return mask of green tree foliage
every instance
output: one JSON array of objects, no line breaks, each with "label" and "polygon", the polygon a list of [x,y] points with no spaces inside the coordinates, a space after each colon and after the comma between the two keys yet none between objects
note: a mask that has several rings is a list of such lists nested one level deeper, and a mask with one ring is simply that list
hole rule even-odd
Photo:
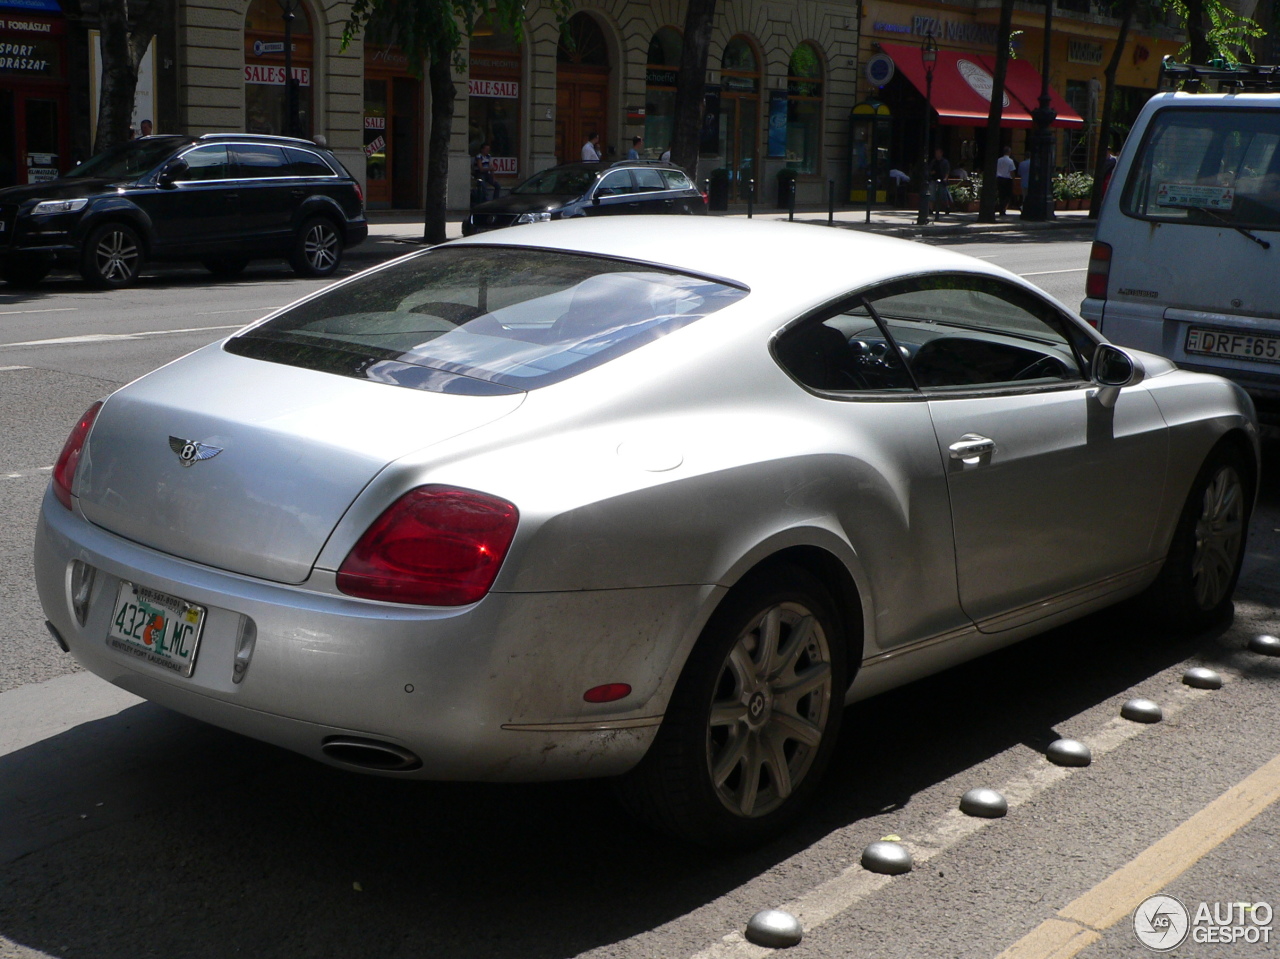
[{"label": "green tree foliage", "polygon": [[1179,56],[1197,64],[1204,64],[1215,57],[1232,61],[1252,61],[1251,40],[1265,36],[1266,32],[1257,22],[1234,11],[1222,0],[1167,0],[1168,7],[1185,23],[1189,41],[1179,50]]}]

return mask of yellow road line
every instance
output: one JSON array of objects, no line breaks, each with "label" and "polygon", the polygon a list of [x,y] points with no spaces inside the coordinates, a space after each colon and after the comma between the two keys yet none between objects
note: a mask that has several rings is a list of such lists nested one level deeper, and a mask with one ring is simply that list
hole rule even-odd
[{"label": "yellow road line", "polygon": [[1280,798],[1280,755],[1275,757],[1108,877],[1058,912],[1057,918],[1047,920],[1001,954],[997,959],[1069,959],[1100,938],[1100,933],[1130,915],[1148,896],[1157,893]]}]

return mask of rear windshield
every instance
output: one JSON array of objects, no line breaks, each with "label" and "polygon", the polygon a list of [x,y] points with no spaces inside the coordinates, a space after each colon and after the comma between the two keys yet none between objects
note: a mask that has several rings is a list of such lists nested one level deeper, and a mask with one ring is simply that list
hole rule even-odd
[{"label": "rear windshield", "polygon": [[554,195],[577,196],[583,195],[595,180],[598,174],[598,168],[590,167],[570,167],[566,168],[552,168],[537,174],[515,188],[512,192],[517,194],[532,195]]},{"label": "rear windshield", "polygon": [[339,286],[227,341],[226,350],[240,355],[419,389],[476,395],[524,391],[558,382],[620,356],[745,297],[743,288],[646,264],[568,253],[520,248],[446,247],[405,261]]},{"label": "rear windshield", "polygon": [[1121,203],[1125,213],[1145,218],[1211,226],[1229,225],[1245,228],[1280,229],[1280,110],[1187,108],[1157,111],[1132,169]]}]

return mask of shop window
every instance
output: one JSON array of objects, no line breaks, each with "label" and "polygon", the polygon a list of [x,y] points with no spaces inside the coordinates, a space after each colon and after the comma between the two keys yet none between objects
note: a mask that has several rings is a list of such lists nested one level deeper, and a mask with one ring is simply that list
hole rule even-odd
[{"label": "shop window", "polygon": [[580,66],[608,67],[609,63],[607,47],[603,32],[594,19],[586,13],[578,13],[570,17],[561,35],[557,51],[557,59],[559,63]]},{"label": "shop window", "polygon": [[821,58],[816,48],[808,42],[799,45],[792,54],[788,70],[786,155],[787,167],[803,174],[815,174],[820,172],[820,158],[822,142],[823,70]]},{"label": "shop window", "polygon": [[674,122],[674,110],[675,90],[682,50],[682,35],[674,28],[665,25],[655,33],[650,43],[646,71],[646,103],[644,145],[644,156],[652,158],[660,157],[662,153],[670,149]]},{"label": "shop window", "polygon": [[252,133],[312,135],[312,86],[313,54],[311,21],[305,4],[295,1],[290,29],[292,69],[296,92],[296,113],[292,131],[288,111],[289,95],[284,61],[285,41],[283,10],[279,0],[252,0],[245,18],[244,65],[246,131]]},{"label": "shop window", "polygon": [[468,151],[474,157],[485,142],[490,143],[490,169],[496,176],[518,176],[518,158],[520,154],[520,93],[521,55],[519,46],[513,35],[486,18],[478,23],[472,36],[470,57]]}]

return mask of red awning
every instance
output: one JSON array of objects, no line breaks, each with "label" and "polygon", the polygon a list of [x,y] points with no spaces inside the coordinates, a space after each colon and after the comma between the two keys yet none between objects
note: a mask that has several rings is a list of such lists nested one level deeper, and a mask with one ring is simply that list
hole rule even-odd
[{"label": "red awning", "polygon": [[[933,72],[931,102],[942,125],[985,126],[988,117],[992,87],[993,58],[951,50],[938,50]],[[1001,119],[1001,127],[1030,128],[1035,125],[1029,111],[1038,105],[1040,78],[1028,61],[1009,60]],[[924,96],[927,91],[926,75],[919,47],[881,42],[879,48],[893,59],[895,65]],[[1053,126],[1080,127],[1084,121],[1051,89],[1051,100],[1059,115]],[[1026,86],[1028,75],[1035,82],[1033,87]],[[1033,88],[1029,101],[1022,94]]]},{"label": "red awning", "polygon": [[[1023,103],[1029,111],[1038,106],[1042,80],[1040,73],[1028,60],[1012,59],[1007,62],[1006,82],[1006,90]],[[1049,93],[1051,105],[1058,115],[1051,126],[1069,128],[1083,128],[1084,120],[1053,87],[1049,87]],[[983,57],[990,69],[994,71],[994,57]]]}]

